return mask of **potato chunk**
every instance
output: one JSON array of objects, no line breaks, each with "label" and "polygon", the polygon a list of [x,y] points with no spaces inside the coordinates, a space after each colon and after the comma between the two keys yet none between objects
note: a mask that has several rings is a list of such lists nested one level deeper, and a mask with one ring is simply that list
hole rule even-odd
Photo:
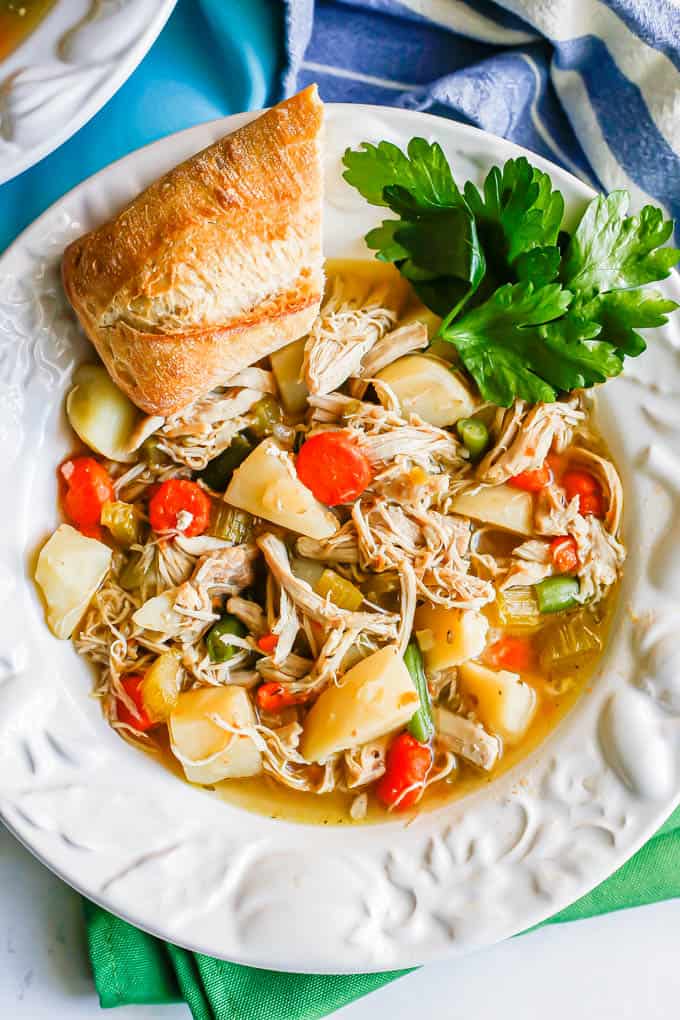
[{"label": "potato chunk", "polygon": [[301,338],[271,354],[270,359],[282,403],[286,411],[291,414],[300,414],[306,409],[309,392],[306,384],[302,378],[302,367],[304,355],[305,338]]},{"label": "potato chunk", "polygon": [[444,607],[425,604],[416,611],[414,628],[427,669],[433,671],[443,670],[479,656],[485,647],[488,624],[486,617],[480,613],[472,610],[448,609]]},{"label": "potato chunk", "polygon": [[475,709],[480,720],[487,729],[509,743],[517,742],[524,735],[530,724],[536,708],[536,694],[533,688],[521,680],[519,675],[505,670],[495,671],[474,662],[468,662],[460,666],[459,675],[459,683],[463,692],[474,697],[476,702]]},{"label": "potato chunk", "polygon": [[411,677],[396,646],[390,645],[366,657],[349,670],[342,679],[341,686],[330,685],[319,697],[306,718],[300,747],[303,757],[309,762],[323,762],[334,753],[373,740],[406,724],[419,706],[419,699]]},{"label": "potato chunk", "polygon": [[155,722],[166,722],[171,712],[176,705],[179,698],[182,675],[182,669],[178,656],[172,652],[164,652],[156,659],[146,672],[142,681],[141,690],[143,702],[149,716]]},{"label": "potato chunk", "polygon": [[133,614],[132,619],[136,626],[169,637],[176,635],[187,623],[186,618],[176,611],[174,607],[177,596],[178,588],[171,588],[160,594],[149,599]]},{"label": "potato chunk", "polygon": [[267,439],[258,446],[235,471],[224,496],[227,503],[286,528],[308,537],[321,540],[330,536],[339,528],[338,520],[325,506],[315,499],[311,492],[297,477],[292,455],[280,448],[274,439]]},{"label": "potato chunk", "polygon": [[109,547],[94,539],[85,536],[69,525],[62,523],[44,545],[39,555],[35,575],[35,579],[43,594],[47,607],[47,623],[53,634],[60,639],[68,639],[82,617],[92,597],[98,589],[110,567],[112,553]]},{"label": "potato chunk", "polygon": [[453,499],[451,508],[452,512],[495,526],[501,529],[526,535],[533,535],[533,501],[531,493],[505,484],[491,487],[481,487],[479,490],[460,494]]},{"label": "potato chunk", "polygon": [[68,395],[66,405],[67,416],[73,429],[88,447],[110,459],[124,462],[133,460],[135,456],[129,449],[133,433],[142,416],[138,409],[114,383],[102,364],[83,364],[76,370],[74,377],[74,385]]},{"label": "potato chunk", "polygon": [[261,755],[251,736],[230,732],[222,727],[210,717],[216,717],[228,725],[237,728],[250,727],[256,722],[249,696],[243,687],[227,686],[194,690],[180,694],[176,706],[171,712],[168,723],[172,750],[182,764],[188,781],[204,785],[210,785],[232,778],[241,778],[258,774],[262,768]]},{"label": "potato chunk", "polygon": [[444,361],[424,354],[410,354],[398,359],[378,373],[377,378],[389,385],[400,402],[402,414],[406,416],[413,413],[434,426],[443,427],[450,426],[461,418],[469,417],[476,410],[477,402],[469,389],[458,374]]}]

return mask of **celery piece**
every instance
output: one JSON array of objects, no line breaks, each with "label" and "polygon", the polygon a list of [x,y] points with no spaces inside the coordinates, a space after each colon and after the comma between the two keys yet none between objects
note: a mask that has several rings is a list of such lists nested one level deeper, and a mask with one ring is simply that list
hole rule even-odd
[{"label": "celery piece", "polygon": [[154,555],[153,564],[148,568],[144,566],[144,554],[141,552],[133,552],[129,554],[127,561],[120,572],[118,578],[118,583],[124,590],[129,591],[140,589],[149,578],[151,574],[151,581],[155,575],[155,567],[156,559]]},{"label": "celery piece", "polygon": [[292,556],[290,560],[292,573],[297,577],[307,582],[311,587],[315,589],[325,569],[326,569],[321,562],[303,557]]},{"label": "celery piece", "polygon": [[101,524],[107,528],[117,543],[126,548],[142,541],[144,527],[142,518],[136,507],[132,504],[120,501],[108,501],[103,504],[100,519]]},{"label": "celery piece", "polygon": [[396,595],[400,592],[400,583],[398,574],[391,571],[387,571],[379,573],[371,573],[362,584],[366,599],[371,602],[375,603],[382,606],[386,601],[391,603]]},{"label": "celery piece", "polygon": [[142,443],[140,450],[140,454],[143,460],[151,467],[159,468],[167,465],[171,462],[171,458],[163,451],[159,447],[159,441],[155,436],[151,436]]},{"label": "celery piece", "polygon": [[498,594],[498,605],[499,621],[503,627],[535,627],[541,624],[542,620],[534,588],[527,586],[516,586],[504,590]]},{"label": "celery piece", "polygon": [[253,517],[245,511],[240,510],[225,503],[215,502],[213,506],[208,532],[211,536],[231,542],[236,545],[249,541],[253,532]]},{"label": "celery piece", "polygon": [[155,722],[166,722],[178,702],[183,674],[179,657],[173,652],[169,651],[161,654],[146,672],[141,685],[141,693],[144,706],[151,719]]},{"label": "celery piece", "polygon": [[599,653],[603,646],[603,640],[591,612],[584,610],[557,621],[545,628],[538,637],[539,660],[541,669],[545,674],[555,669],[566,670],[571,669],[585,658]]},{"label": "celery piece", "polygon": [[325,598],[329,598],[332,603],[340,608],[351,611],[357,611],[363,602],[363,594],[354,584],[330,569],[325,569],[321,575],[316,585],[316,593]]}]

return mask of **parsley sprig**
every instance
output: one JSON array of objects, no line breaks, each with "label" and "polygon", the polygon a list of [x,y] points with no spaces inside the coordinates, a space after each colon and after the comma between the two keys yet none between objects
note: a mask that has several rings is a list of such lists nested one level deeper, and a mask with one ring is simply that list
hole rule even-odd
[{"label": "parsley sprig", "polygon": [[371,204],[386,206],[400,218],[386,220],[365,236],[368,246],[376,251],[378,259],[397,264],[401,273],[409,280],[423,302],[442,316],[461,309],[476,290],[486,274],[485,256],[478,237],[475,217],[457,186],[441,146],[415,137],[409,144],[406,154],[390,142],[382,141],[376,146],[363,142],[362,151],[347,150],[344,157],[346,180],[358,189]]},{"label": "parsley sprig", "polygon": [[346,150],[344,178],[372,204],[389,208],[395,216],[368,233],[365,239],[379,259],[395,264],[427,306],[444,318],[438,337],[453,344],[484,399],[506,407],[517,397],[532,401],[554,401],[562,391],[599,384],[621,373],[625,356],[636,357],[647,348],[639,329],[661,326],[677,305],[644,285],[666,278],[680,256],[680,250],[665,246],[674,228],[658,208],[647,205],[638,216],[628,216],[628,193],[619,191],[591,200],[571,237],[563,231],[564,199],[547,175],[520,156],[490,170],[480,190],[469,180],[460,191],[440,145],[414,137],[405,153],[390,142],[363,143],[359,151]]}]

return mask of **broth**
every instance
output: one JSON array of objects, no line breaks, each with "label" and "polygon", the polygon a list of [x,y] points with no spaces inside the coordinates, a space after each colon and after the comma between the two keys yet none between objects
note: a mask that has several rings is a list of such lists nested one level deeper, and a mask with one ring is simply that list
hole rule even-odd
[{"label": "broth", "polygon": [[[518,669],[522,678],[536,693],[536,708],[527,730],[516,744],[504,747],[499,761],[488,772],[475,767],[458,755],[456,768],[447,776],[430,785],[414,808],[391,816],[369,786],[368,809],[361,823],[380,823],[391,817],[408,820],[424,810],[433,809],[487,786],[535,750],[561,721],[587,689],[596,671],[601,651],[605,648],[616,604],[617,585],[612,586],[599,602],[550,615],[538,615],[533,589],[524,587],[525,596],[533,598],[534,611],[528,614],[518,588],[511,588],[517,602],[496,591],[496,600],[482,609],[489,623],[488,646],[504,636],[521,635],[530,639],[533,671]],[[211,787],[221,799],[248,810],[275,818],[310,824],[357,824],[349,811],[362,788],[321,794],[293,790],[264,773],[252,778],[226,780]],[[351,294],[359,306],[372,290],[386,288],[391,306],[398,312],[400,325],[412,317],[426,320],[431,337],[441,321],[420,304],[407,283],[392,266],[376,261],[335,260],[327,262],[328,277],[343,276],[343,295]],[[480,537],[480,551],[500,558],[509,556],[523,536],[472,522],[485,531]],[[146,749],[161,758],[176,776],[184,778],[183,768],[171,751],[165,726],[156,728]],[[479,702],[459,690],[445,707],[473,718]],[[607,457],[606,446],[590,421],[588,425],[588,448]],[[452,359],[453,349],[443,341],[437,353]],[[561,455],[554,455],[550,467],[559,474],[562,469]],[[492,668],[514,670],[495,660]],[[367,577],[357,580],[368,591]]]},{"label": "broth", "polygon": [[[599,657],[589,656],[573,665],[571,669],[557,677],[543,676],[539,673],[523,674],[522,678],[535,689],[538,699],[537,710],[528,732],[516,746],[506,748],[498,764],[489,772],[483,772],[459,758],[459,767],[450,777],[428,788],[415,809],[391,815],[374,797],[369,797],[367,816],[359,822],[350,819],[349,809],[358,791],[346,793],[340,791],[319,795],[294,791],[266,776],[226,781],[214,787],[218,796],[232,804],[277,819],[283,819],[303,824],[365,824],[385,822],[389,818],[407,820],[426,810],[436,808],[487,786],[515,766],[539,746],[565,717],[584,693],[588,691],[597,669]],[[607,641],[616,606],[616,587],[600,604],[602,618],[597,627],[604,649]],[[182,772],[175,758],[168,752],[171,768],[181,776]],[[551,687],[562,687],[561,694],[550,691]]]},{"label": "broth", "polygon": [[[517,746],[506,748],[498,764],[489,772],[483,772],[459,758],[459,766],[450,777],[429,787],[414,810],[392,815],[373,796],[369,796],[368,811],[363,823],[378,823],[390,818],[409,819],[423,810],[435,808],[487,786],[516,765],[539,746],[572,708],[587,688],[597,669],[598,657],[588,656],[557,678],[534,673],[521,676],[537,691],[538,707],[529,729]],[[350,818],[349,809],[359,791],[345,792],[340,791],[319,795],[292,790],[264,775],[248,779],[228,780],[215,787],[217,795],[232,804],[277,819],[284,819],[305,824],[358,824]],[[333,259],[326,262],[327,277],[339,275],[356,279],[358,292],[378,283],[386,283],[403,298],[402,317],[419,316],[429,322],[431,336],[440,320],[422,305],[392,265],[368,260]],[[605,647],[616,604],[616,586],[599,605],[601,619],[595,624],[603,647]],[[492,626],[498,624],[493,604],[485,612]],[[442,343],[436,354],[450,357],[450,345]],[[599,435],[594,445],[601,453],[607,450]],[[517,544],[516,536],[505,535],[509,543]],[[178,770],[177,761],[173,758],[172,768]]]},{"label": "broth", "polygon": [[12,52],[30,35],[55,4],[55,0],[0,0],[0,61],[4,59]]}]

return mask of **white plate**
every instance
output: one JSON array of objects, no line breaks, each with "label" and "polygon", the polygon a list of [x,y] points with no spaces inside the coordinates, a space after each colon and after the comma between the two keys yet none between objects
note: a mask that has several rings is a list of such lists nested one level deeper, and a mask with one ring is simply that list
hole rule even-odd
[{"label": "white plate", "polygon": [[[652,834],[677,803],[680,768],[680,538],[672,512],[680,486],[680,374],[677,327],[655,331],[648,353],[598,397],[601,422],[622,472],[626,496],[625,538],[629,555],[613,637],[591,691],[537,753],[486,789],[406,825],[398,820],[372,827],[304,827],[247,813],[183,783],[114,735],[88,695],[92,674],[70,645],[50,637],[30,575],[31,556],[57,522],[55,466],[70,448],[61,408],[73,367],[88,351],[62,294],[57,266],[65,244],[112,213],[163,171],[253,116],[243,115],[190,129],[134,153],[78,186],[24,233],[0,262],[0,433],[2,437],[0,559],[0,805],[2,819],[41,860],[86,895],[148,931],[208,954],[267,968],[329,972],[400,968],[492,943],[534,924],[569,903],[610,874]],[[491,164],[521,153],[517,147],[468,127],[423,114],[375,107],[328,106],[326,246],[327,255],[366,255],[361,236],[380,216],[341,180],[340,156],[345,146],[387,138],[403,146],[415,133],[440,140],[459,179],[480,178]],[[573,213],[592,195],[583,183],[534,156],[562,191]],[[677,278],[663,289],[680,297]]]},{"label": "white plate", "polygon": [[151,47],[175,6],[176,0],[57,0],[56,5],[30,35],[0,65],[0,185],[29,168],[60,145],[88,121],[124,83]]}]

